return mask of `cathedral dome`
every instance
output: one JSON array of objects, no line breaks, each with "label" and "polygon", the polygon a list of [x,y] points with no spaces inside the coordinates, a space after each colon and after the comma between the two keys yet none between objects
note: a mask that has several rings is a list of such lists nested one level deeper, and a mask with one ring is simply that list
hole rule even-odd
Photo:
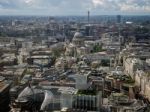
[{"label": "cathedral dome", "polygon": [[83,38],[83,34],[81,32],[77,32],[74,34],[74,38],[78,39],[79,38]]},{"label": "cathedral dome", "polygon": [[78,31],[74,34],[74,36],[72,42],[75,46],[83,46],[84,44],[84,38],[83,34]]}]

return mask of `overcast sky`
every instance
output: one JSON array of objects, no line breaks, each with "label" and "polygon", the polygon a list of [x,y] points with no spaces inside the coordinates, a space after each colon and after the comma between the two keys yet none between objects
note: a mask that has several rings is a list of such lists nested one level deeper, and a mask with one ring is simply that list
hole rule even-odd
[{"label": "overcast sky", "polygon": [[60,15],[84,15],[86,14],[88,10],[90,10],[92,15],[114,15],[118,14],[127,15],[150,15],[150,0],[0,0],[0,15],[53,15],[51,16]]}]

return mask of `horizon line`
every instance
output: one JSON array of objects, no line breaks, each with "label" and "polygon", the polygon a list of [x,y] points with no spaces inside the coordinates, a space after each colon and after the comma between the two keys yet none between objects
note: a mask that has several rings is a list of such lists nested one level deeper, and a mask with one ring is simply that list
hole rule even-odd
[{"label": "horizon line", "polygon": [[[23,14],[17,14],[19,15],[15,14],[17,15],[0,15],[0,17],[5,16],[13,16],[11,17],[18,16],[33,16],[37,17],[35,16],[42,17],[84,17],[88,15],[83,14],[85,15],[79,15],[81,14],[77,15],[39,15],[41,14],[37,15]],[[115,16],[119,15],[124,16],[150,16],[149,14],[107,14],[103,15],[105,14],[98,14],[100,15],[93,14],[95,15],[90,15],[90,17],[99,16]]]}]

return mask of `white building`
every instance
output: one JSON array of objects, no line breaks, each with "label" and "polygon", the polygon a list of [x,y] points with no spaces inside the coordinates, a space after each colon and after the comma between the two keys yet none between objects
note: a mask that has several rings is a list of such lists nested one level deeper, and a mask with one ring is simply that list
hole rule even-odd
[{"label": "white building", "polygon": [[141,60],[137,58],[124,58],[123,65],[126,73],[129,75],[134,79],[135,77],[135,72],[138,68],[139,70],[143,64]]}]

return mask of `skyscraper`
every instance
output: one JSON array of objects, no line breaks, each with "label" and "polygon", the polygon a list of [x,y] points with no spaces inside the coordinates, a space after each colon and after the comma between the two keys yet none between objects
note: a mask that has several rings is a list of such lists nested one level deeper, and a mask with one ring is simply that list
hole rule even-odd
[{"label": "skyscraper", "polygon": [[90,11],[88,11],[88,25],[90,21]]},{"label": "skyscraper", "polygon": [[117,15],[117,23],[121,23],[121,15]]}]

